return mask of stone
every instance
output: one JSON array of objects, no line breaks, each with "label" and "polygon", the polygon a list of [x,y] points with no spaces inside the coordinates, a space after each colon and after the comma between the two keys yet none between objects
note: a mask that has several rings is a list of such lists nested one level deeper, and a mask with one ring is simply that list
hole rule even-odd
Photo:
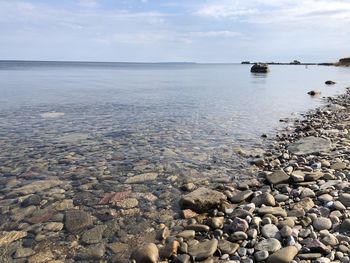
[{"label": "stone", "polygon": [[306,182],[307,181],[316,181],[322,178],[323,178],[324,174],[325,173],[319,172],[315,172],[313,173],[306,173],[304,178]]},{"label": "stone", "polygon": [[184,228],[187,230],[192,230],[198,232],[209,232],[210,228],[209,226],[200,224],[190,224],[192,225],[188,225]]},{"label": "stone", "polygon": [[277,185],[283,183],[285,183],[289,181],[290,176],[285,173],[284,171],[280,170],[281,171],[276,171],[271,173],[271,174],[266,175],[266,178],[270,184]]},{"label": "stone", "polygon": [[218,245],[218,241],[215,239],[211,239],[213,240],[201,242],[195,245],[189,247],[189,251],[188,251],[191,256],[195,257],[195,259],[200,261],[208,258],[212,256],[214,256],[213,255],[217,249]]},{"label": "stone", "polygon": [[233,232],[242,231],[242,232],[246,232],[248,230],[249,226],[247,221],[238,217],[236,217],[233,221],[230,226],[230,230]]},{"label": "stone", "polygon": [[284,225],[280,231],[281,236],[284,238],[286,238],[292,236],[293,231],[292,228],[287,225],[285,225],[285,227]]},{"label": "stone", "polygon": [[269,257],[269,252],[267,251],[262,250],[264,251],[258,251],[254,253],[254,256],[257,262],[259,262],[265,260]]},{"label": "stone", "polygon": [[304,180],[305,174],[301,171],[297,170],[297,171],[292,172],[290,176],[294,183],[295,182],[303,182]]},{"label": "stone", "polygon": [[79,210],[70,210],[66,212],[65,217],[65,228],[70,232],[74,232],[82,230],[91,225],[92,225],[92,217],[87,213],[83,211]]},{"label": "stone", "polygon": [[38,195],[35,194],[30,196],[24,200],[23,201],[21,204],[21,206],[26,207],[33,205],[38,206],[36,205],[40,205],[41,199],[42,198]]},{"label": "stone", "polygon": [[64,182],[59,180],[43,180],[39,181],[36,181],[23,186],[15,189],[14,192],[19,194],[26,195],[43,192],[43,191],[54,187],[60,185],[64,185]]},{"label": "stone", "polygon": [[230,200],[231,200],[232,203],[239,203],[244,201],[250,197],[252,196],[253,192],[254,191],[248,190],[244,191],[241,191],[232,196]]},{"label": "stone", "polygon": [[342,211],[346,210],[346,207],[339,201],[335,201],[333,204],[333,208],[337,210]]},{"label": "stone", "polygon": [[322,257],[322,254],[320,253],[301,253],[303,254],[298,254],[298,258],[302,259],[303,260],[308,260],[317,259]]},{"label": "stone", "polygon": [[315,205],[312,199],[308,197],[307,197],[303,199],[297,203],[294,204],[290,207],[294,210],[302,210],[307,211],[314,207]]},{"label": "stone", "polygon": [[317,154],[330,152],[333,146],[329,140],[323,138],[311,136],[303,138],[302,138],[289,145],[287,149],[292,153],[296,155],[304,155]]},{"label": "stone", "polygon": [[106,246],[115,254],[123,253],[129,249],[129,245],[124,243],[118,242],[114,242],[116,243],[111,243]]},{"label": "stone", "polygon": [[279,207],[272,207],[266,206],[258,209],[257,213],[261,215],[270,214],[275,216],[279,216],[286,217],[287,215],[287,213],[283,208]]},{"label": "stone", "polygon": [[183,219],[187,219],[197,217],[199,214],[195,212],[190,209],[185,209],[181,211],[182,217]]},{"label": "stone", "polygon": [[237,243],[233,243],[229,241],[225,240],[219,240],[218,244],[218,248],[221,252],[223,254],[233,255],[238,249],[240,247]]},{"label": "stone", "polygon": [[58,211],[62,211],[69,210],[74,208],[73,200],[71,199],[68,199],[64,200],[56,205],[55,208]]},{"label": "stone", "polygon": [[190,256],[186,254],[180,254],[182,255],[177,255],[173,260],[174,263],[190,263]]},{"label": "stone", "polygon": [[9,231],[11,232],[5,231],[1,231],[0,234],[0,246],[6,245],[11,243],[17,240],[27,236],[27,232],[23,231]]},{"label": "stone", "polygon": [[308,188],[304,188],[301,193],[300,198],[302,198],[302,199],[306,197],[315,197],[315,195],[314,191]]},{"label": "stone", "polygon": [[180,243],[176,240],[174,240],[167,243],[166,244],[161,250],[160,253],[161,258],[171,258],[173,256],[177,255],[177,252],[180,246]]},{"label": "stone", "polygon": [[275,198],[269,193],[263,193],[257,196],[252,199],[252,203],[253,203],[257,206],[255,207],[259,207],[263,205],[270,206],[274,206],[276,205]]},{"label": "stone", "polygon": [[254,248],[259,251],[267,251],[272,253],[277,251],[282,248],[280,241],[274,238],[267,238],[269,239],[265,239],[257,243]]},{"label": "stone", "polygon": [[136,263],[158,263],[159,253],[157,246],[153,243],[149,243],[140,247],[134,251],[133,252],[131,255],[130,259],[136,261]]},{"label": "stone", "polygon": [[223,217],[214,217],[210,219],[210,226],[214,229],[221,229],[223,226],[225,218]]},{"label": "stone", "polygon": [[135,198],[125,198],[125,199],[114,202],[114,205],[119,208],[124,209],[129,209],[134,208],[138,206],[138,200]]},{"label": "stone", "polygon": [[266,238],[274,238],[279,239],[280,237],[279,230],[276,225],[271,224],[267,224],[263,226],[261,230],[262,235]]},{"label": "stone", "polygon": [[320,218],[316,218],[313,222],[313,226],[316,230],[320,231],[321,230],[328,230],[332,228],[332,223],[330,219],[322,217],[318,217]]},{"label": "stone", "polygon": [[[350,219],[345,219],[342,223],[340,228],[340,232],[344,233],[345,232],[349,232],[350,230]],[[1,245],[1,241],[0,243]]]},{"label": "stone", "polygon": [[97,226],[84,232],[81,238],[81,241],[86,244],[96,244],[102,241],[102,235],[107,226],[103,225],[99,225]]},{"label": "stone", "polygon": [[28,263],[43,263],[47,262],[52,259],[54,258],[54,256],[51,250],[47,250],[39,252],[34,255],[33,255],[28,259]]},{"label": "stone", "polygon": [[346,207],[350,207],[350,194],[346,193],[341,193],[339,196],[339,201]]},{"label": "stone", "polygon": [[338,170],[342,170],[347,168],[347,167],[346,163],[340,162],[335,162],[337,163],[333,163],[330,167],[331,169]]},{"label": "stone", "polygon": [[298,253],[298,249],[294,246],[287,246],[289,247],[285,247],[272,254],[267,260],[268,263],[290,263]]},{"label": "stone", "polygon": [[128,184],[139,184],[147,182],[156,180],[158,178],[158,174],[156,173],[146,173],[144,174],[138,175],[131,177],[127,179],[126,179],[125,183]]},{"label": "stone", "polygon": [[22,247],[17,249],[14,255],[14,258],[23,258],[31,256],[36,253],[35,252],[35,251],[30,248],[22,248]]},{"label": "stone", "polygon": [[317,239],[308,239],[303,241],[304,245],[304,247],[308,249],[310,252],[315,253],[323,253],[325,254],[330,253],[331,249],[325,245],[320,241]]},{"label": "stone", "polygon": [[81,248],[78,252],[77,254],[77,258],[83,260],[98,260],[102,258],[104,256],[105,252],[105,245],[103,244],[98,244],[94,245],[90,245],[86,247]]},{"label": "stone", "polygon": [[180,237],[186,240],[191,239],[195,237],[195,231],[193,230],[187,230],[183,231],[177,234],[177,237]]},{"label": "stone", "polygon": [[248,236],[245,232],[239,231],[238,232],[234,232],[230,237],[230,240],[234,241],[233,242],[242,240],[246,240],[248,237]]},{"label": "stone", "polygon": [[217,208],[221,203],[227,199],[227,197],[223,194],[217,191],[213,190],[203,187],[201,187],[190,193],[182,197],[180,201],[180,204],[182,208],[188,208],[193,210],[197,212],[205,212],[209,210],[210,209]]},{"label": "stone", "polygon": [[55,232],[60,231],[62,230],[64,226],[63,223],[51,222],[47,223],[44,227],[45,231],[46,230]]}]

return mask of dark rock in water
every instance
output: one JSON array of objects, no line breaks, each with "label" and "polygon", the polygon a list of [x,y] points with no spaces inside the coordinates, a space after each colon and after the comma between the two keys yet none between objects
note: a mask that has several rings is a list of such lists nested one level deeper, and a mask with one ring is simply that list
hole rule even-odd
[{"label": "dark rock in water", "polygon": [[92,217],[87,213],[83,211],[77,210],[70,210],[72,211],[67,211],[65,215],[65,228],[70,232],[75,232],[83,229],[91,225],[92,225]]},{"label": "dark rock in water", "polygon": [[202,187],[182,197],[181,201],[180,199],[180,204],[182,208],[189,208],[197,212],[205,212],[209,210],[209,209],[216,208],[221,204],[221,202],[227,199],[227,197],[223,194],[217,191],[213,190],[203,187]]},{"label": "dark rock in water", "polygon": [[336,82],[329,80],[328,80],[324,83],[327,85],[332,85],[336,84]]},{"label": "dark rock in water", "polygon": [[255,63],[251,68],[251,72],[254,73],[268,73],[269,71],[268,65],[267,64],[259,63]]},{"label": "dark rock in water", "polygon": [[21,204],[24,208],[25,207],[32,205],[39,205],[41,201],[41,197],[38,195],[32,195],[30,196],[24,200]]},{"label": "dark rock in water", "polygon": [[309,91],[307,94],[311,96],[314,96],[319,95],[322,93],[319,91],[311,90],[313,91]]}]

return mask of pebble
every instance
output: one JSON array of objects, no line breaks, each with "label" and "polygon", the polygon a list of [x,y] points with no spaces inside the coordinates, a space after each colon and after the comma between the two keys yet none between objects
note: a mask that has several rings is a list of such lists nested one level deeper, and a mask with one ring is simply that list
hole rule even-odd
[{"label": "pebble", "polygon": [[158,263],[159,253],[157,246],[153,243],[149,243],[142,246],[133,251],[133,252],[130,258],[131,260],[135,260],[136,262],[137,263]]}]

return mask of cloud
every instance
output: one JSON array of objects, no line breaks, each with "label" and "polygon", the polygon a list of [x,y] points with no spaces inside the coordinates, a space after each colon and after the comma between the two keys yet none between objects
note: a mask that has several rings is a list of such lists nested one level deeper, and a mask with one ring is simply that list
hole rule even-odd
[{"label": "cloud", "polygon": [[239,8],[234,7],[236,6],[216,5],[208,5],[210,6],[205,6],[196,11],[194,14],[201,16],[207,17],[220,18],[236,17],[254,14],[257,13],[257,9]]},{"label": "cloud", "polygon": [[192,32],[189,34],[190,36],[199,37],[216,37],[214,38],[221,37],[237,37],[242,35],[241,33],[232,31],[206,31],[202,32]]}]

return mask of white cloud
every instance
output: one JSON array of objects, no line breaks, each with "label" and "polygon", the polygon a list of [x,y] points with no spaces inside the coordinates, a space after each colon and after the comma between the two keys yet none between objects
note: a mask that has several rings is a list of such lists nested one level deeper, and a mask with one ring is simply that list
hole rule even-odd
[{"label": "white cloud", "polygon": [[237,17],[241,16],[250,15],[256,13],[257,11],[256,9],[242,8],[237,8],[236,6],[218,5],[209,5],[201,8],[195,12],[195,14],[200,16],[218,18]]},{"label": "white cloud", "polygon": [[79,5],[87,8],[95,8],[99,6],[98,0],[77,0],[79,1]]},{"label": "white cloud", "polygon": [[202,32],[191,32],[190,35],[196,37],[237,37],[242,35],[241,33],[232,31],[206,31]]}]

